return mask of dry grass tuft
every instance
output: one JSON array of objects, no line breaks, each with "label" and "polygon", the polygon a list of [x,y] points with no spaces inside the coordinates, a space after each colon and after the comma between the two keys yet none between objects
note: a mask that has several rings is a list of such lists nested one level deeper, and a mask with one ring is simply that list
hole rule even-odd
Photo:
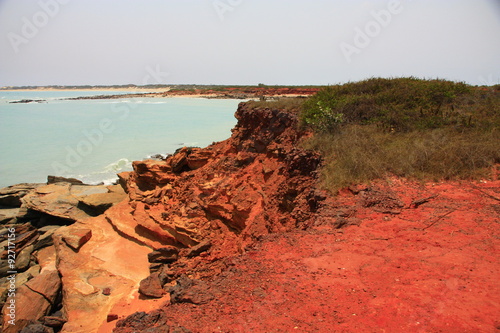
[{"label": "dry grass tuft", "polygon": [[439,80],[420,80],[413,78],[395,79],[372,79],[360,82],[326,88],[307,100],[300,113],[301,125],[314,131],[314,137],[305,143],[305,147],[319,151],[323,154],[325,162],[322,172],[323,186],[335,193],[341,187],[385,177],[390,174],[410,178],[425,180],[474,179],[488,176],[492,166],[500,161],[500,92],[497,86],[489,88],[469,86],[465,84]]},{"label": "dry grass tuft", "polygon": [[324,187],[334,192],[341,188],[352,184],[368,182],[374,179],[380,179],[392,174],[403,177],[424,180],[475,179],[489,176],[489,170],[496,163],[500,163],[500,130],[483,131],[458,132],[452,129],[436,129],[423,132],[419,131],[404,133],[393,133],[380,131],[376,126],[369,126],[351,125],[343,128],[340,133],[315,135],[312,139],[305,143],[305,147],[319,151],[324,155],[325,163],[322,172],[322,182]]}]

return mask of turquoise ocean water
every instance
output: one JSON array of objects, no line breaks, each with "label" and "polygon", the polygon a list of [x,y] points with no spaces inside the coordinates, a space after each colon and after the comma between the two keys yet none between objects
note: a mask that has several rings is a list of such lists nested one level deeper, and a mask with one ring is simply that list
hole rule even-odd
[{"label": "turquoise ocean water", "polygon": [[[39,91],[0,92],[0,187],[23,182],[45,182],[48,175],[53,175],[78,178],[87,183],[95,184],[101,182],[110,183],[116,180],[116,173],[131,170],[131,161],[141,160],[155,154],[168,154],[183,146],[195,146],[204,147],[215,141],[219,141],[229,138],[231,134],[230,130],[236,123],[234,113],[240,100],[231,100],[188,98],[129,98],[109,100],[82,100],[68,101],[59,99],[71,97],[118,93],[102,91]],[[13,104],[8,102],[23,99],[44,99],[45,103]]]}]

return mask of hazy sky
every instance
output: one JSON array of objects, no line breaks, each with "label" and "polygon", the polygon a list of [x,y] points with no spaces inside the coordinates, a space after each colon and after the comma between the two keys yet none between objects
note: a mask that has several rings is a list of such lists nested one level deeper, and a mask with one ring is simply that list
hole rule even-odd
[{"label": "hazy sky", "polygon": [[500,84],[500,0],[381,0],[367,1],[345,0],[58,0],[0,0],[0,86],[22,85],[143,84],[195,83],[204,84],[267,84],[314,85],[333,84],[373,77],[414,76],[426,78],[443,78],[477,84]]}]

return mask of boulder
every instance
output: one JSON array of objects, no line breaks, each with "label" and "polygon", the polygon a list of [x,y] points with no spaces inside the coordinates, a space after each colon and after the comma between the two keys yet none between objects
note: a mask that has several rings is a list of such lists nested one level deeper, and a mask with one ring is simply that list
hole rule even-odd
[{"label": "boulder", "polygon": [[163,285],[158,272],[155,272],[140,282],[139,291],[141,294],[148,297],[159,298],[163,297],[167,293],[163,289]]},{"label": "boulder", "polygon": [[116,320],[120,317],[116,314],[108,314],[107,317],[106,321],[109,322],[111,322]]},{"label": "boulder", "polygon": [[185,170],[186,169],[190,169],[187,167],[188,161],[188,156],[190,152],[190,148],[184,147],[179,150],[172,156],[170,157],[168,161],[170,164],[174,173],[179,173]]},{"label": "boulder", "polygon": [[207,251],[211,248],[212,244],[210,240],[206,240],[188,249],[186,253],[186,257],[190,258],[193,257],[198,256],[202,253]]},{"label": "boulder", "polygon": [[118,321],[116,325],[116,331],[121,332],[145,332],[149,328],[153,328],[152,332],[170,332],[169,328],[167,324],[167,319],[165,314],[161,312],[146,313],[144,312],[137,312],[124,319]]},{"label": "boulder", "polygon": [[118,179],[118,183],[127,194],[128,192],[128,186],[127,184],[131,175],[131,173],[129,172],[122,172],[118,174],[117,173]]},{"label": "boulder", "polygon": [[77,251],[92,238],[92,230],[88,229],[83,229],[67,228],[62,231],[59,234],[64,242],[71,248],[75,251]]}]

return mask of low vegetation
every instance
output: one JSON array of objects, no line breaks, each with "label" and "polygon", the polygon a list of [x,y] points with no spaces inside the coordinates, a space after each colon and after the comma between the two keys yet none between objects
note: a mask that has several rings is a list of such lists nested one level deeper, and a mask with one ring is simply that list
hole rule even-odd
[{"label": "low vegetation", "polygon": [[[492,166],[500,162],[500,86],[488,87],[476,87],[461,83],[439,80],[425,80],[413,78],[388,79],[374,78],[365,81],[325,87],[315,95],[305,100],[284,100],[270,103],[274,106],[300,113],[300,127],[314,131],[314,136],[305,142],[304,147],[322,152],[325,160],[322,172],[322,179],[324,187],[334,192],[343,187],[393,175],[414,179],[425,180],[476,179],[490,176]],[[266,102],[253,102],[263,107]]]},{"label": "low vegetation", "polygon": [[335,191],[342,187],[357,183],[367,182],[374,179],[383,178],[390,174],[404,177],[423,180],[472,179],[487,177],[494,163],[500,163],[500,131],[476,131],[458,132],[453,129],[434,129],[427,132],[417,131],[398,133],[385,132],[372,125],[364,126],[352,125],[345,127],[336,134],[322,134],[316,135],[306,143],[306,147],[321,151],[326,160],[322,173],[323,185],[328,189]]},{"label": "low vegetation", "polygon": [[273,100],[250,101],[246,103],[248,103],[254,107],[258,108],[260,107],[264,108],[268,107],[272,107],[277,109],[284,110],[295,113],[301,113],[304,107],[304,103],[305,103],[307,99],[303,97],[281,97],[281,98]]},{"label": "low vegetation", "polygon": [[312,129],[315,134],[304,146],[322,152],[325,160],[322,176],[324,186],[333,191],[345,186],[393,175],[423,180],[475,179],[489,176],[493,165],[500,162],[500,87],[473,87],[465,84],[441,80],[422,80],[414,78],[382,79],[377,78],[343,85],[326,87],[305,102],[300,113],[301,126]]},{"label": "low vegetation", "polygon": [[365,125],[374,124],[384,129],[399,132],[406,132],[414,130],[425,130],[450,126],[465,128],[491,126],[493,118],[498,122],[499,115],[498,108],[498,92],[493,89],[475,88],[466,84],[440,80],[422,80],[414,78],[382,79],[377,78],[343,85],[326,87],[306,102],[301,117],[302,125],[308,126],[319,132],[333,132],[339,125],[352,124],[358,124]]}]

